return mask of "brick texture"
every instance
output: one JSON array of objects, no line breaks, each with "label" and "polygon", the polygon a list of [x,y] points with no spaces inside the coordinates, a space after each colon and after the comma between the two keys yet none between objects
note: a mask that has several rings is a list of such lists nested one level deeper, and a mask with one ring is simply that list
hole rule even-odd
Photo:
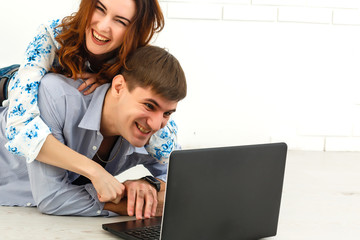
[{"label": "brick texture", "polygon": [[160,4],[166,13],[168,18],[173,19],[187,19],[210,20],[233,20],[238,21],[291,22],[323,24],[346,25],[360,25],[360,15],[359,11],[360,5],[360,1],[356,0],[265,0],[174,0],[160,0]]}]

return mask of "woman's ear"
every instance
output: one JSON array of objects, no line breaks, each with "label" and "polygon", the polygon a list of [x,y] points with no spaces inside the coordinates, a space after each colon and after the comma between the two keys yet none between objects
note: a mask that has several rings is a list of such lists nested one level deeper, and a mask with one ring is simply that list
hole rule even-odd
[{"label": "woman's ear", "polygon": [[111,88],[113,93],[117,95],[120,94],[121,90],[125,89],[126,87],[126,82],[124,77],[122,77],[124,76],[120,74],[116,76],[115,76],[112,81],[112,85]]}]

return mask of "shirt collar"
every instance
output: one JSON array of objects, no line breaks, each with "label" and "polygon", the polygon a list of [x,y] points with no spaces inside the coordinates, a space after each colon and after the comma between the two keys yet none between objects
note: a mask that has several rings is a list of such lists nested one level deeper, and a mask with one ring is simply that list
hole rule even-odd
[{"label": "shirt collar", "polygon": [[132,145],[129,142],[129,146],[128,151],[124,154],[126,155],[130,155],[134,153],[142,154],[147,155],[148,153],[144,147],[136,147]]},{"label": "shirt collar", "polygon": [[[91,99],[87,109],[83,117],[78,126],[79,127],[85,129],[97,131],[100,131],[100,127],[102,112],[103,105],[106,93],[110,86],[110,84],[109,83],[101,85],[97,88],[96,89],[92,95],[87,95],[92,97],[91,98]],[[136,147],[128,143],[129,145],[128,149],[125,155],[130,155],[134,153],[144,154],[148,154],[144,147]],[[128,142],[126,141],[128,140],[124,139],[122,140]]]},{"label": "shirt collar", "polygon": [[106,93],[110,86],[110,82],[102,85],[97,88],[91,96],[91,99],[86,111],[83,117],[78,126],[78,127],[91,130],[98,131],[100,130],[100,127],[102,112],[103,105]]}]

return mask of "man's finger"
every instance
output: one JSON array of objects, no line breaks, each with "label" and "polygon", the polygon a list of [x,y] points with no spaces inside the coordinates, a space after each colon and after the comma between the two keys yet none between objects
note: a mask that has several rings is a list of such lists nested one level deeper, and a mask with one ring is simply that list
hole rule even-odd
[{"label": "man's finger", "polygon": [[151,189],[149,189],[145,197],[145,204],[144,217],[146,218],[150,218],[152,216],[153,210],[154,205],[156,205],[153,193]]},{"label": "man's finger", "polygon": [[158,203],[157,196],[157,192],[155,192],[154,196],[153,194],[154,199],[153,206],[152,204],[151,214],[152,216],[156,216],[157,207]]},{"label": "man's finger", "polygon": [[128,214],[129,216],[133,216],[134,215],[134,211],[136,195],[136,191],[134,189],[127,191],[127,208]]},{"label": "man's finger", "polygon": [[136,218],[138,219],[142,219],[143,214],[144,200],[144,192],[143,190],[139,190],[137,193],[136,200]]}]

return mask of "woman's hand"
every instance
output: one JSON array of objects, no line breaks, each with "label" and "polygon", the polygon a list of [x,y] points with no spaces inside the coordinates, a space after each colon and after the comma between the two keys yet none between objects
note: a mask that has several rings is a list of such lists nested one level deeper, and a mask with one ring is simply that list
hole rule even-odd
[{"label": "woman's hand", "polygon": [[125,186],[109,173],[99,164],[83,155],[71,149],[62,143],[51,134],[46,139],[36,159],[41,162],[68,170],[84,176],[91,180],[101,202],[108,202],[119,203],[125,193]]},{"label": "woman's hand", "polygon": [[89,87],[86,91],[83,92],[84,95],[87,95],[91,93],[98,87],[101,85],[96,79],[96,74],[92,73],[84,73],[79,75],[78,75],[73,79],[77,80],[78,79],[82,79],[83,83],[78,87],[78,89],[80,92]]},{"label": "woman's hand", "polygon": [[116,204],[118,204],[124,196],[125,192],[125,186],[121,183],[113,176],[105,170],[102,167],[102,170],[97,172],[94,176],[90,178],[98,194],[98,197],[101,202],[112,202]]}]

